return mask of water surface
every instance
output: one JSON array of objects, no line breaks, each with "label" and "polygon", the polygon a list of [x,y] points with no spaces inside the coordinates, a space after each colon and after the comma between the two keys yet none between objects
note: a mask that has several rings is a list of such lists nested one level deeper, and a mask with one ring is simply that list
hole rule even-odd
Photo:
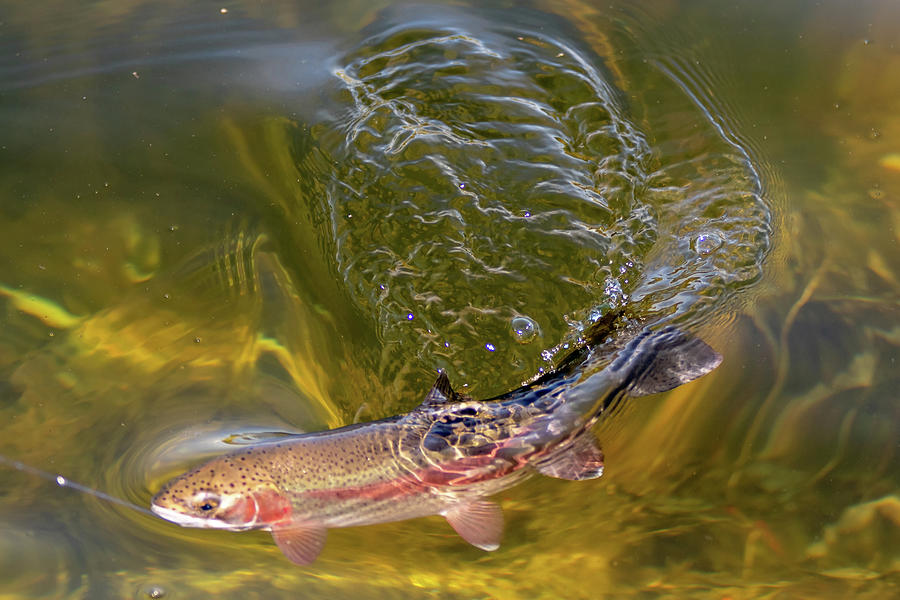
[{"label": "water surface", "polygon": [[0,16],[0,453],[144,505],[166,479],[207,457],[274,432],[314,431],[411,410],[443,367],[456,387],[479,398],[501,393],[554,366],[593,320],[622,305],[648,325],[674,323],[698,333],[726,357],[715,374],[670,393],[636,400],[597,429],[608,462],[603,478],[588,483],[535,478],[499,497],[508,525],[501,550],[488,554],[467,546],[438,518],[332,531],[321,559],[306,569],[284,561],[267,534],[187,530],[7,468],[0,471],[0,594],[6,597],[471,597],[882,598],[897,595],[899,556],[897,355],[900,158],[898,10],[887,0],[849,8],[840,3],[612,2],[364,3],[350,0],[332,3],[230,4],[188,7],[151,2],[4,4]]}]

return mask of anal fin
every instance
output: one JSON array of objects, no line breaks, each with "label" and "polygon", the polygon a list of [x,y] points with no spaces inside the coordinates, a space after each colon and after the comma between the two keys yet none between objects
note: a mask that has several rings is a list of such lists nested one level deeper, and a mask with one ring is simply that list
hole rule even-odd
[{"label": "anal fin", "polygon": [[459,504],[443,515],[456,532],[465,540],[471,544],[485,551],[493,551],[499,547],[503,529],[503,517],[501,509],[496,503],[483,500],[468,503]]},{"label": "anal fin", "polygon": [[272,536],[278,547],[287,558],[298,565],[308,565],[316,559],[324,546],[327,532],[326,528],[317,524],[289,524],[272,528]]},{"label": "anal fin", "polygon": [[552,477],[569,480],[581,480],[597,478],[602,475],[604,466],[604,456],[590,432],[585,432],[576,437],[569,445],[550,454],[534,465],[541,474]]}]

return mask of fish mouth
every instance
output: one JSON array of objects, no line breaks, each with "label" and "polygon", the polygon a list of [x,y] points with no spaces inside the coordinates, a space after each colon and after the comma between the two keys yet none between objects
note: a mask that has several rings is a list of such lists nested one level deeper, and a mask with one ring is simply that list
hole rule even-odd
[{"label": "fish mouth", "polygon": [[237,525],[216,519],[198,517],[160,506],[155,504],[151,504],[151,511],[163,519],[171,522],[183,527],[197,528],[216,529],[235,531],[242,531],[255,528],[253,524],[245,525]]}]

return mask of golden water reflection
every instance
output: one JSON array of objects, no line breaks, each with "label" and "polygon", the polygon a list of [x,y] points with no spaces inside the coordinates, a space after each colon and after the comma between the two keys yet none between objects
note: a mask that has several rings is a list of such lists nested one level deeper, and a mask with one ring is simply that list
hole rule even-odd
[{"label": "golden water reflection", "polygon": [[[735,124],[770,163],[769,190],[779,203],[763,281],[700,327],[703,334],[727,359],[712,376],[663,396],[642,399],[597,429],[608,463],[603,479],[580,483],[536,478],[500,496],[508,528],[501,549],[489,555],[464,545],[439,518],[333,531],[321,559],[306,569],[284,562],[268,535],[186,530],[78,495],[15,471],[0,470],[0,598],[162,597],[593,598],[887,598],[900,594],[899,388],[900,182],[895,141],[900,133],[900,61],[892,45],[900,22],[893,2],[875,3],[853,19],[839,3],[827,3],[784,24],[761,8],[750,28],[771,42],[762,49],[703,14],[706,2],[670,2],[629,17],[649,31],[706,30],[699,56],[713,64],[720,45],[754,65],[720,81],[721,106],[735,107]],[[427,387],[433,364],[416,364],[416,349],[382,347],[347,300],[334,274],[312,259],[316,218],[292,201],[291,154],[270,150],[296,143],[297,120],[267,106],[261,119],[240,102],[196,128],[221,156],[233,192],[275,209],[242,219],[240,204],[220,208],[217,194],[198,196],[206,208],[197,216],[180,203],[159,206],[133,192],[145,184],[109,179],[117,197],[92,176],[100,200],[79,211],[49,185],[44,195],[10,206],[0,220],[0,427],[1,453],[145,505],[160,483],[192,462],[229,448],[223,440],[235,433],[318,430],[410,409]],[[616,73],[628,73],[633,55],[617,60],[608,14],[584,3],[562,2],[545,7],[567,17]],[[349,4],[353,17],[327,16],[354,33],[376,17]],[[266,26],[296,27],[296,7],[256,18]],[[22,5],[7,26],[41,21]],[[178,183],[179,168],[168,166],[171,188],[186,196],[193,186]],[[105,2],[111,21],[138,8]],[[0,166],[6,190],[13,190],[20,175]],[[105,157],[110,149],[95,139],[84,154]],[[792,64],[765,70],[785,49]],[[77,181],[83,172],[71,165],[61,177]],[[25,46],[39,49],[47,42],[34,33]],[[40,156],[28,177],[39,183]],[[858,22],[874,24],[858,36]]]}]

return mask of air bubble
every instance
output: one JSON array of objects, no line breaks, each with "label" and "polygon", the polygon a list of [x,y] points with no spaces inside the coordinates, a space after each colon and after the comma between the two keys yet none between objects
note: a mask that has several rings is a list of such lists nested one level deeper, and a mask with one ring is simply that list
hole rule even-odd
[{"label": "air bubble", "polygon": [[517,316],[512,319],[510,323],[510,327],[514,338],[518,343],[525,344],[529,343],[535,339],[539,332],[539,328],[536,322],[530,318],[525,316]]},{"label": "air bubble", "polygon": [[711,234],[700,234],[694,241],[693,246],[695,251],[701,255],[708,255],[719,249],[723,244],[722,240],[718,235],[710,233]]},{"label": "air bubble", "polygon": [[[620,282],[614,278],[607,278],[604,285],[604,295],[607,301],[606,305],[611,309],[624,304],[627,299]],[[598,315],[599,319],[602,315]]]},{"label": "air bubble", "polygon": [[144,596],[153,600],[157,600],[161,599],[165,597],[166,593],[165,589],[160,586],[154,585],[144,588],[143,592]]}]

